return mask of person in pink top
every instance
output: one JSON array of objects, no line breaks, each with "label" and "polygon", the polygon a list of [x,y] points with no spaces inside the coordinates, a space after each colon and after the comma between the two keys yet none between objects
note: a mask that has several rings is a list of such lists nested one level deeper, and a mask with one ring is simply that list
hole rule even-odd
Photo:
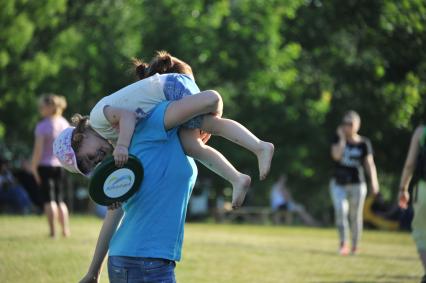
[{"label": "person in pink top", "polygon": [[60,162],[53,153],[53,142],[60,133],[70,125],[62,114],[67,105],[64,97],[56,95],[50,94],[41,97],[39,101],[39,109],[40,113],[43,118],[36,126],[35,131],[35,140],[32,161],[32,172],[41,190],[41,195],[44,206],[44,211],[47,217],[50,231],[50,237],[56,237],[56,219],[58,219],[61,226],[63,236],[67,237],[70,233],[68,221],[69,216],[67,207],[63,200],[63,180],[64,172]]}]

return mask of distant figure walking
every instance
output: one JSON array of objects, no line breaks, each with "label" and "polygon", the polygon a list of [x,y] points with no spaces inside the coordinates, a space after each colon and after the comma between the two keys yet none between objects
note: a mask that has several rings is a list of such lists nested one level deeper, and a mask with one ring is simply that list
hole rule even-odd
[{"label": "distant figure walking", "polygon": [[[379,187],[375,163],[373,157],[373,150],[370,142],[368,138],[358,135],[361,122],[360,116],[354,111],[347,111],[344,116],[341,124],[337,129],[337,134],[332,142],[331,151],[332,158],[335,162],[335,167],[333,176],[330,183],[330,190],[335,212],[335,219],[340,241],[339,252],[341,255],[356,254],[358,251],[358,244],[361,236],[363,225],[363,208],[367,190],[365,172],[370,176],[372,192],[376,196],[379,191]],[[352,235],[352,247],[350,251],[348,243],[349,233],[349,227]]]},{"label": "distant figure walking", "polygon": [[[278,180],[273,185],[271,189],[270,196],[270,201],[271,207],[274,212],[274,223],[278,224],[282,222],[281,221],[282,212],[288,212],[292,214],[296,214],[299,218],[305,225],[314,226],[318,226],[317,221],[305,210],[304,206],[294,200],[291,193],[287,187],[287,178],[285,174],[281,174]],[[287,216],[286,219],[287,220],[292,218]],[[290,220],[286,222],[291,222]]]},{"label": "distant figure walking", "polygon": [[62,114],[67,105],[64,97],[56,95],[50,94],[41,97],[39,101],[39,111],[43,119],[37,125],[35,131],[35,140],[31,167],[33,175],[41,190],[41,195],[44,205],[44,211],[47,217],[50,231],[50,237],[56,237],[56,220],[58,219],[62,229],[62,234],[66,237],[70,235],[69,224],[69,216],[68,209],[63,200],[63,184],[64,172],[58,159],[53,154],[53,142],[60,133],[70,125],[62,115]]},{"label": "distant figure walking", "polygon": [[399,203],[400,207],[404,209],[408,208],[408,202],[410,197],[408,191],[410,181],[413,178],[414,183],[418,183],[413,192],[413,199],[414,217],[412,223],[412,235],[416,243],[417,248],[425,273],[421,282],[426,283],[426,212],[426,126],[419,126],[414,133],[412,137],[411,142],[403,170],[400,184]]}]

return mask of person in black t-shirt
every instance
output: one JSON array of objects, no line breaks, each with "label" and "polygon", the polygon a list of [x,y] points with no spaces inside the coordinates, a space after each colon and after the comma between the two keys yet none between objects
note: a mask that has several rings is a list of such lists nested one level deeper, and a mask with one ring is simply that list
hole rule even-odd
[{"label": "person in black t-shirt", "polygon": [[[361,235],[363,222],[362,215],[364,202],[367,191],[365,172],[369,175],[373,194],[378,194],[379,190],[376,168],[373,157],[373,152],[371,144],[368,138],[358,135],[361,121],[360,116],[354,111],[348,111],[344,116],[342,123],[337,129],[337,134],[332,143],[331,148],[331,156],[335,163],[334,173],[331,181],[330,188],[331,195],[335,211],[335,218],[340,240],[339,253],[346,256],[350,252],[355,255],[358,250],[358,243]],[[348,245],[349,231],[349,227],[352,235],[351,239],[352,245],[351,250]]]}]

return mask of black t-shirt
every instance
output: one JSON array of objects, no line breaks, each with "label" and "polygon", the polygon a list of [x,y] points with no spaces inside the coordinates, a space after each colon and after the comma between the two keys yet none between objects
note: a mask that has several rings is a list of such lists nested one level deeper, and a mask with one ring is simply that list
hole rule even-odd
[{"label": "black t-shirt", "polygon": [[[346,145],[341,159],[340,161],[335,161],[335,168],[333,176],[338,184],[355,184],[365,182],[364,165],[364,161],[368,154],[373,154],[373,151],[371,143],[369,139],[365,137],[361,137],[361,139],[359,142],[353,143],[346,141]],[[332,144],[337,144],[339,141],[339,137],[336,135],[333,140]]]}]

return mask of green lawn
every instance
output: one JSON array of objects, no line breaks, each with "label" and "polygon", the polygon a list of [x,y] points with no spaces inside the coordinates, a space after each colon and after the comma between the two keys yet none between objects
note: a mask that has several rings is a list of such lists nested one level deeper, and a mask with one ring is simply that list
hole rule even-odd
[{"label": "green lawn", "polygon": [[[186,283],[219,282],[245,283],[250,282],[288,282],[292,283],[307,282],[358,282],[418,282],[422,271],[410,234],[369,231],[365,232],[361,248],[361,254],[357,256],[341,257],[336,254],[336,232],[332,229],[317,229],[305,228],[237,225],[187,224],[184,246],[183,261],[176,266],[177,281]],[[102,220],[91,217],[74,216],[71,221],[72,237],[68,239],[60,239],[52,240],[47,238],[47,225],[43,217],[22,217],[0,216],[0,282],[44,282],[77,282],[87,269]],[[101,282],[107,282],[107,273],[104,269]]]}]

